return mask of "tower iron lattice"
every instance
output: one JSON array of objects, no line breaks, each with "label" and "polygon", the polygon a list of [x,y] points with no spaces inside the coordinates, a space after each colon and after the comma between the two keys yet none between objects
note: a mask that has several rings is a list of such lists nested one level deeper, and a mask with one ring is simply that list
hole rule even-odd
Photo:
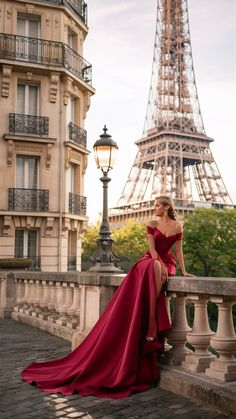
[{"label": "tower iron lattice", "polygon": [[129,219],[133,213],[142,214],[151,206],[156,196],[161,195],[168,195],[173,198],[177,207],[191,207],[192,203],[197,201],[208,203],[204,206],[232,205],[232,201],[228,193],[210,148],[210,144],[213,140],[206,135],[200,108],[193,64],[189,24],[187,0],[157,0],[157,16],[151,82],[147,109],[142,139],[136,141],[138,151],[121,196],[116,207],[111,210],[110,214],[111,222],[115,214],[125,213]]}]

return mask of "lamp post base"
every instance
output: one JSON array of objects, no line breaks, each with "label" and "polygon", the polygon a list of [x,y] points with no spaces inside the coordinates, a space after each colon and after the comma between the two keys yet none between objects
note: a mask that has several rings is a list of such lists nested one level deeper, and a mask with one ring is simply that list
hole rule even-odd
[{"label": "lamp post base", "polygon": [[100,263],[98,262],[89,269],[90,272],[96,272],[113,273],[123,273],[123,272],[120,268],[116,267],[113,263]]}]

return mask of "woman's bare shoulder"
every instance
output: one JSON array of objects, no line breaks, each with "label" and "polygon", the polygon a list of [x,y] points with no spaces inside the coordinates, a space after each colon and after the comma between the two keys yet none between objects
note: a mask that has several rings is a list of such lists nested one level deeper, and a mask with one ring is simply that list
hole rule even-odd
[{"label": "woman's bare shoulder", "polygon": [[183,224],[180,220],[176,220],[176,229],[178,232],[179,233],[183,232]]},{"label": "woman's bare shoulder", "polygon": [[152,228],[158,227],[157,226],[157,221],[155,220],[150,220],[149,222],[148,220],[147,226],[151,227]]}]

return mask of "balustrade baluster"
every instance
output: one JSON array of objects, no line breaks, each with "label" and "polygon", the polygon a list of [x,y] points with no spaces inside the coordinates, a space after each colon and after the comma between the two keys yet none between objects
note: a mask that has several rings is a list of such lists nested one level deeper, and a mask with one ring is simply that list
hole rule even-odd
[{"label": "balustrade baluster", "polygon": [[175,365],[180,365],[183,360],[184,360],[186,355],[191,351],[185,346],[186,342],[186,336],[187,332],[191,330],[187,322],[186,311],[186,296],[180,296],[175,293],[170,293],[168,294],[174,301],[174,306],[172,326],[171,330],[168,333],[168,340],[173,347],[166,353],[166,360],[168,364]]},{"label": "balustrade baluster", "polygon": [[187,332],[187,342],[191,344],[194,347],[195,351],[190,354],[187,354],[184,361],[182,362],[182,366],[186,369],[196,372],[202,372],[209,367],[210,363],[215,357],[208,350],[210,343],[210,339],[214,332],[210,329],[208,319],[208,315],[207,308],[208,298],[202,298],[198,296],[194,295],[187,298],[194,302],[194,322],[193,327],[191,331]]},{"label": "balustrade baluster", "polygon": [[236,351],[236,336],[234,328],[232,313],[232,306],[235,301],[235,296],[234,300],[229,297],[215,297],[210,300],[216,303],[218,307],[218,322],[216,334],[211,338],[210,343],[213,349],[215,349],[219,355],[219,358],[217,358],[212,362],[211,362],[210,366],[206,371],[206,375],[217,379],[226,382],[232,381],[236,380],[236,358],[233,356]]},{"label": "balustrade baluster", "polygon": [[67,311],[70,316],[72,316],[72,318],[67,322],[67,326],[72,328],[76,328],[78,326],[79,322],[79,318],[80,298],[80,287],[76,286],[76,284],[72,283],[70,283],[70,287],[72,288],[73,292],[73,302],[71,306],[69,307]]},{"label": "balustrade baluster", "polygon": [[60,285],[58,288],[58,300],[59,306],[58,304],[57,311],[58,311],[60,316],[59,317],[56,321],[56,324],[63,326],[65,326],[66,325],[68,320],[69,320],[69,317],[67,313],[68,305],[67,307],[68,302],[68,298],[67,283],[65,282],[61,283],[59,283]]}]

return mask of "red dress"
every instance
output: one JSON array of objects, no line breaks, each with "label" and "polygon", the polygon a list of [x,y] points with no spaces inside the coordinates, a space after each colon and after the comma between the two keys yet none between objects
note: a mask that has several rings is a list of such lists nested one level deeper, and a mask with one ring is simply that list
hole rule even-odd
[{"label": "red dress", "polygon": [[[170,328],[170,324],[166,307],[164,291],[162,291],[157,301],[156,308],[156,317],[158,333],[158,339],[153,342],[146,342],[149,314],[149,307],[150,297],[155,291],[155,285],[153,265],[154,261],[148,251],[137,262],[128,273],[110,301],[100,318],[83,342],[72,352],[62,359],[40,363],[33,363],[24,369],[21,376],[27,383],[32,384],[49,393],[60,392],[67,396],[77,391],[81,396],[91,395],[116,398],[126,397],[133,392],[143,392],[158,383],[158,369],[156,355],[156,350],[163,347],[164,333]],[[153,235],[155,239],[156,249],[166,266],[170,275],[176,274],[176,264],[170,249],[176,241],[182,239],[180,234],[167,237],[158,230],[148,227],[148,233]]]}]

